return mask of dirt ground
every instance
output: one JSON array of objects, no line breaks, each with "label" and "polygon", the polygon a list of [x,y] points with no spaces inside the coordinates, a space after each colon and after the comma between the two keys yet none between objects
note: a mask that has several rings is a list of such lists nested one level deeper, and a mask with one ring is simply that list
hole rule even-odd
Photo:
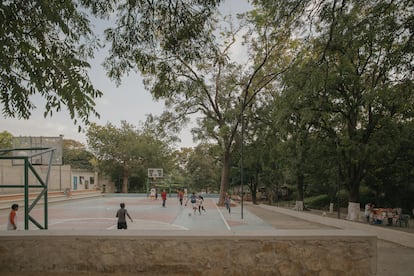
[{"label": "dirt ground", "polygon": [[[409,276],[414,275],[414,248],[410,248],[382,240],[378,240],[377,247],[378,258],[377,259],[377,276]],[[287,216],[283,214],[274,215],[277,213],[252,205],[247,206],[248,210],[277,229],[310,229],[314,227],[318,227],[317,223],[305,222],[294,218],[286,220]],[[407,231],[411,232],[411,229],[407,229],[401,228],[401,231]],[[292,223],[285,223],[290,221],[291,219]],[[327,227],[318,225],[320,227]]]}]

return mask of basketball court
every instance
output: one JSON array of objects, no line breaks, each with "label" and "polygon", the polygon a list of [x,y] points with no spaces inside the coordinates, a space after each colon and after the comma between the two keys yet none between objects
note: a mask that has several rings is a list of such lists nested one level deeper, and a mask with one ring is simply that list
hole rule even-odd
[{"label": "basketball court", "polygon": [[[48,205],[48,230],[117,230],[117,222],[116,213],[121,202],[125,203],[125,207],[132,218],[133,222],[128,221],[128,230],[154,230],[185,231],[230,233],[243,233],[247,231],[274,231],[273,227],[245,209],[242,220],[240,214],[240,206],[232,209],[230,215],[225,208],[217,206],[218,198],[205,198],[204,205],[206,212],[194,213],[190,204],[181,206],[176,196],[168,197],[166,203],[166,208],[162,208],[162,201],[159,197],[156,201],[143,195],[107,194],[101,197],[67,200],[53,203]],[[31,216],[39,221],[43,221],[43,206],[39,205],[31,211]],[[0,229],[5,230],[9,209],[1,209],[0,214]],[[22,206],[18,213],[18,230],[24,230],[24,214]],[[30,223],[28,231],[39,230],[34,224]]]}]

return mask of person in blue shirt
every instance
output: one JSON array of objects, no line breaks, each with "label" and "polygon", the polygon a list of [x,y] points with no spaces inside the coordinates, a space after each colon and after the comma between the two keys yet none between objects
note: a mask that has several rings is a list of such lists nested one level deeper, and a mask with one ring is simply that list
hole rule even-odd
[{"label": "person in blue shirt", "polygon": [[195,215],[197,208],[197,198],[194,192],[192,194],[187,200],[185,204],[186,207],[189,200],[191,201],[189,202],[191,202],[194,213]]}]

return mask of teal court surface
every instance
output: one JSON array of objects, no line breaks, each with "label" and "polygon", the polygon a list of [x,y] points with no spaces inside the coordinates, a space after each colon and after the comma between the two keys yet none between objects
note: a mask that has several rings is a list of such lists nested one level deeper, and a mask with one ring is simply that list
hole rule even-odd
[{"label": "teal court surface", "polygon": [[[153,200],[144,196],[136,196],[117,194],[108,194],[104,196],[60,201],[48,205],[48,230],[117,230],[117,222],[116,213],[121,202],[125,203],[125,207],[132,218],[133,222],[128,221],[128,230],[156,230],[181,231],[246,233],[250,232],[263,233],[274,231],[275,227],[266,222],[248,210],[247,205],[242,209],[240,203],[232,207],[230,214],[226,208],[217,206],[218,197],[205,198],[204,205],[206,211],[193,213],[191,204],[181,205],[176,197],[167,197],[166,208],[162,208],[162,199]],[[39,222],[43,222],[43,205],[39,204],[29,214]],[[300,228],[305,229],[330,229],[326,225],[310,223],[303,221]],[[9,209],[0,209],[0,229],[5,230]],[[18,230],[24,230],[24,210],[22,205],[18,213]],[[29,230],[39,230],[36,226],[29,222]],[[298,225],[292,225],[285,218],[284,223],[298,229]]]},{"label": "teal court surface", "polygon": [[[233,204],[230,215],[226,208],[217,206],[218,197],[205,198],[204,205],[207,211],[194,214],[190,204],[181,206],[175,196],[167,197],[166,208],[162,208],[162,199],[152,200],[143,195],[129,194],[98,194],[92,197],[84,198],[64,199],[48,204],[48,230],[74,230],[74,233],[83,233],[82,230],[93,230],[125,233],[130,232],[165,233],[178,235],[190,232],[204,234],[241,234],[252,235],[281,234],[285,231],[307,234],[316,233],[320,230],[339,231],[358,230],[378,237],[378,276],[398,275],[411,275],[414,268],[414,235],[411,231],[403,232],[400,230],[412,230],[412,226],[408,229],[383,227],[325,217],[307,212],[300,212],[274,206],[260,205],[253,205],[246,201],[243,208],[243,220],[241,216],[242,209],[239,202]],[[124,202],[134,222],[128,221],[128,230],[116,230],[117,219],[115,216],[121,202]],[[0,215],[0,232],[6,232],[6,225],[11,203],[1,202]],[[24,208],[19,200],[20,208],[18,212],[18,226],[19,232],[24,232]],[[30,214],[42,223],[43,215],[43,204],[38,204]],[[41,231],[34,225],[30,222],[29,231]]]}]

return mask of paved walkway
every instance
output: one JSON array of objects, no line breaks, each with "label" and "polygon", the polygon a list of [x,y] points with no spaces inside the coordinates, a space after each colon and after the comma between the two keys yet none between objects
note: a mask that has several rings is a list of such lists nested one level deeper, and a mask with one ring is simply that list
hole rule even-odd
[{"label": "paved walkway", "polygon": [[[323,217],[319,215],[310,214],[310,212],[299,212],[283,208],[273,207],[265,205],[261,205],[255,206],[250,204],[246,206],[249,211],[257,215],[276,228],[293,227],[291,228],[304,227],[303,220],[314,222],[316,221],[323,222],[325,226],[338,227],[342,225],[343,229],[355,229],[359,230],[363,229],[367,232],[377,235],[378,239],[377,248],[378,252],[377,267],[377,276],[409,276],[413,275],[414,267],[414,248],[395,243],[395,241],[401,241],[409,243],[411,246],[414,241],[414,234],[405,232],[398,228],[390,229],[384,226],[371,225],[355,222],[351,222]],[[289,226],[286,226],[288,221],[292,221]],[[405,239],[399,238],[402,233]]]},{"label": "paved walkway", "polygon": [[[116,194],[83,199],[72,199],[62,198],[62,201],[49,204],[49,230],[70,229],[78,230],[97,229],[117,231],[115,214],[120,202],[124,202],[128,211],[134,219],[134,223],[128,222],[128,231],[138,230],[157,231],[177,231],[177,233],[184,231],[191,231],[197,233],[225,233],[252,234],[256,235],[282,233],[286,231],[307,234],[317,233],[321,229],[328,229],[332,231],[342,231],[355,230],[375,235],[379,238],[378,247],[378,275],[413,275],[414,267],[414,233],[400,231],[394,227],[390,228],[336,219],[306,212],[299,212],[284,208],[265,205],[253,205],[249,203],[244,203],[243,210],[239,204],[233,206],[230,213],[223,207],[217,207],[217,198],[205,198],[206,212],[194,213],[190,206],[181,206],[175,197],[168,198],[166,208],[161,207],[162,200],[151,200],[145,197],[116,195]],[[5,227],[10,206],[8,209],[0,209],[0,236]],[[31,216],[41,219],[43,214],[43,206],[38,206],[31,212]],[[22,207],[19,211],[19,228],[22,229],[24,212]],[[31,224],[30,229],[36,230],[35,226]]]}]

